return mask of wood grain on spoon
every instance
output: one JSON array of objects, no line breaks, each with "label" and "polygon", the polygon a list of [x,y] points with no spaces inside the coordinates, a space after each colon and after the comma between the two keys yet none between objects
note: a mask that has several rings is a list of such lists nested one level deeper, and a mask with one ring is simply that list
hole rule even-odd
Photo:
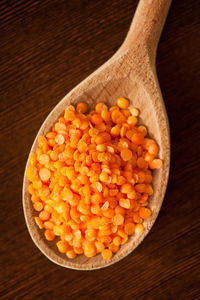
[{"label": "wood grain on spoon", "polygon": [[158,42],[167,14],[171,0],[141,0],[138,6],[127,36],[123,44],[113,57],[76,87],[60,101],[44,122],[41,127],[31,149],[31,153],[37,150],[38,144],[37,139],[39,135],[44,135],[50,130],[52,126],[63,113],[65,108],[70,104],[75,104],[81,101],[87,102],[90,107],[94,108],[95,104],[100,101],[105,101],[109,106],[114,105],[117,98],[122,96],[128,98],[133,106],[139,108],[141,113],[140,116],[141,123],[145,124],[151,137],[155,139],[160,147],[159,155],[163,159],[164,163],[163,168],[154,172],[153,182],[154,188],[154,194],[151,199],[150,204],[152,215],[148,220],[144,221],[144,231],[138,235],[134,234],[129,239],[110,260],[104,261],[101,255],[90,258],[80,255],[73,260],[68,259],[65,254],[59,253],[55,243],[46,241],[42,232],[35,223],[34,216],[36,215],[28,192],[28,179],[24,175],[23,196],[23,202],[25,218],[31,237],[39,249],[52,261],[62,266],[75,269],[86,270],[101,268],[114,263],[126,256],[136,248],[144,238],[150,230],[159,212],[165,192],[167,184],[169,170],[170,150],[170,145],[168,119],[159,86],[156,74],[155,63],[156,51]]}]

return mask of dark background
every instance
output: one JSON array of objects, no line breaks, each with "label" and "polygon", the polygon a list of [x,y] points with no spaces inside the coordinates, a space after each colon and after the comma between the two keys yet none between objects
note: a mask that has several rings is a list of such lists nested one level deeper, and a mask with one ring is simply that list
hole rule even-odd
[{"label": "dark background", "polygon": [[0,135],[0,174],[1,178],[0,199],[1,244],[0,299],[7,299],[84,299],[200,299],[200,278],[199,269],[200,253],[199,235],[200,161],[199,157],[200,147],[200,28],[199,24],[200,2],[196,0],[173,1],[159,45],[157,57],[157,72],[169,118],[171,133],[171,169],[168,187],[163,205],[158,218],[150,233],[139,247],[130,255],[118,263],[105,269],[85,272],[65,269],[54,264],[41,254],[31,240],[24,221],[21,196],[23,175],[26,161],[34,138],[45,117],[64,95],[114,54],[124,39],[130,24],[138,1],[134,0],[73,0],[68,1],[48,0],[39,1],[23,0],[13,1],[0,1],[0,121],[1,126]]}]

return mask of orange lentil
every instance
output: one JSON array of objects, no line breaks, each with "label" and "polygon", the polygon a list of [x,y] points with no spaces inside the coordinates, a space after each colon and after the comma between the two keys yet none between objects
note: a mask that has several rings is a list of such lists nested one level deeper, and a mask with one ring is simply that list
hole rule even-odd
[{"label": "orange lentil", "polygon": [[108,182],[109,178],[109,176],[106,172],[102,172],[99,176],[99,179],[103,182]]},{"label": "orange lentil", "polygon": [[49,156],[46,154],[42,154],[39,158],[39,163],[44,165],[49,163]]},{"label": "orange lentil", "polygon": [[146,138],[147,128],[143,125],[137,125],[140,110],[134,107],[128,110],[129,100],[122,97],[117,99],[117,105],[109,109],[105,103],[101,102],[97,103],[95,109],[87,114],[88,107],[86,103],[81,102],[76,105],[76,110],[73,105],[68,106],[62,115],[47,134],[38,138],[39,148],[29,156],[29,165],[25,171],[30,182],[28,189],[33,203],[33,207],[38,215],[34,219],[40,229],[44,229],[44,235],[47,241],[52,241],[56,238],[58,251],[66,254],[69,259],[73,259],[78,255],[83,254],[89,258],[101,252],[104,259],[110,259],[113,253],[117,252],[120,246],[127,242],[129,235],[142,232],[144,228],[142,222],[151,216],[152,212],[148,207],[148,198],[153,194],[152,179],[153,169],[161,169],[163,162],[157,156],[159,148],[156,142],[152,139]]},{"label": "orange lentil", "polygon": [[135,227],[135,233],[137,233],[137,234],[142,232],[144,228],[143,224],[136,224]]},{"label": "orange lentil", "polygon": [[64,117],[66,121],[73,121],[75,117],[75,111],[71,110],[67,110],[66,108],[65,112]]},{"label": "orange lentil", "polygon": [[128,239],[128,235],[127,235],[123,237],[122,240],[121,245],[125,244],[126,242],[127,244]]},{"label": "orange lentil", "polygon": [[77,177],[77,173],[75,171],[73,167],[67,167],[65,170],[65,176],[67,176],[71,181]]},{"label": "orange lentil", "polygon": [[76,107],[76,111],[80,114],[82,113],[83,114],[87,112],[88,107],[86,103],[82,102],[79,102],[81,103],[78,103]]},{"label": "orange lentil", "polygon": [[106,151],[107,147],[106,144],[99,144],[96,146],[96,150],[102,152]]},{"label": "orange lentil", "polygon": [[102,131],[101,136],[104,140],[106,142],[110,142],[111,138],[110,134],[107,132],[103,132]]},{"label": "orange lentil", "polygon": [[150,217],[152,213],[150,209],[145,207],[140,207],[139,211],[139,215],[142,219],[146,219]]},{"label": "orange lentil", "polygon": [[35,217],[35,221],[39,228],[42,229],[43,227],[43,222],[39,217]]},{"label": "orange lentil", "polygon": [[74,252],[77,254],[82,254],[83,252],[83,248],[81,247],[77,248],[79,247],[73,247]]},{"label": "orange lentil", "polygon": [[[127,124],[123,124],[120,130],[120,133],[121,137],[125,138],[124,137],[126,136],[126,132],[127,132],[129,127],[128,126]],[[126,125],[126,126],[125,127],[125,125]]]},{"label": "orange lentil", "polygon": [[105,131],[106,130],[106,126],[105,123],[101,122],[103,123],[101,123],[97,125],[96,126],[97,129],[101,132]]},{"label": "orange lentil", "polygon": [[148,152],[146,152],[144,158],[145,161],[148,162],[152,162],[154,158],[154,155],[153,155]]},{"label": "orange lentil", "polygon": [[137,160],[137,164],[138,168],[146,168],[147,167],[147,163],[143,157],[139,157]]},{"label": "orange lentil", "polygon": [[95,245],[97,253],[100,252],[102,252],[104,249],[104,244],[103,243],[99,241],[95,241]]},{"label": "orange lentil", "polygon": [[108,110],[108,109],[107,105],[102,102],[98,102],[100,103],[97,103],[95,108],[96,112],[100,114],[102,111],[107,110]]},{"label": "orange lentil", "polygon": [[130,110],[126,109],[122,109],[121,111],[125,117],[129,117],[131,114]]},{"label": "orange lentil", "polygon": [[70,259],[74,259],[76,256],[76,254],[74,250],[68,250],[66,253],[67,257]]},{"label": "orange lentil", "polygon": [[54,223],[50,221],[46,221],[45,223],[44,221],[44,227],[47,229],[52,230],[54,226]]},{"label": "orange lentil", "polygon": [[146,184],[141,184],[143,183],[139,184],[136,184],[135,188],[136,192],[143,193],[145,193],[146,189]]},{"label": "orange lentil", "polygon": [[114,209],[110,208],[107,209],[102,211],[102,213],[105,217],[110,218],[114,217]]},{"label": "orange lentil", "polygon": [[112,242],[109,246],[109,250],[113,253],[115,253],[119,250],[119,246],[117,246],[113,243]]},{"label": "orange lentil", "polygon": [[101,116],[104,121],[107,122],[111,121],[111,114],[108,110],[104,110],[101,112]]},{"label": "orange lentil", "polygon": [[43,209],[43,205],[42,202],[40,202],[38,201],[34,203],[33,206],[36,211],[41,211]]},{"label": "orange lentil", "polygon": [[150,174],[145,174],[145,182],[147,183],[151,183],[152,181],[152,175]]},{"label": "orange lentil", "polygon": [[116,236],[115,238],[114,236],[113,243],[117,246],[119,246],[121,243],[121,237],[120,236]]},{"label": "orange lentil", "polygon": [[98,144],[103,144],[105,141],[104,136],[103,138],[102,134],[99,134],[99,135],[95,137],[95,142],[98,146]]},{"label": "orange lentil", "polygon": [[138,144],[143,144],[144,138],[144,136],[140,133],[134,133],[131,139],[131,141],[135,144],[140,145]]},{"label": "orange lentil", "polygon": [[120,126],[118,125],[114,125],[116,126],[112,127],[110,132],[112,136],[118,136],[120,133]]},{"label": "orange lentil", "polygon": [[37,161],[37,157],[36,153],[32,153],[31,155],[30,153],[29,161],[30,165],[34,166],[35,164],[36,166]]},{"label": "orange lentil", "polygon": [[65,240],[68,242],[72,240],[73,238],[73,236],[71,232],[70,232],[66,234],[65,235]]},{"label": "orange lentil", "polygon": [[42,186],[42,182],[39,180],[35,180],[37,181],[33,181],[33,188],[36,189],[40,189]]},{"label": "orange lentil", "polygon": [[73,125],[77,127],[75,128],[79,128],[81,125],[81,120],[79,118],[75,118],[72,122]]},{"label": "orange lentil", "polygon": [[56,132],[51,132],[53,131],[49,132],[46,134],[47,139],[48,138],[55,138],[56,134]]},{"label": "orange lentil", "polygon": [[56,123],[54,127],[57,132],[61,131],[65,131],[66,129],[66,125],[63,123],[58,123],[60,122]]},{"label": "orange lentil", "polygon": [[158,153],[158,145],[157,147],[156,143],[151,143],[148,148],[148,152],[153,155],[156,156]]},{"label": "orange lentil", "polygon": [[107,260],[111,258],[112,256],[112,251],[109,249],[105,249],[103,250],[102,251],[102,255],[105,260]]},{"label": "orange lentil", "polygon": [[65,139],[63,135],[62,134],[58,134],[55,138],[56,143],[59,145],[65,144],[64,143]]},{"label": "orange lentil", "polygon": [[45,234],[46,239],[49,241],[50,241],[54,240],[55,236],[54,232],[52,230],[48,229],[47,229],[44,234]]},{"label": "orange lentil", "polygon": [[130,200],[128,199],[120,199],[119,202],[120,206],[124,208],[129,209],[130,207]]},{"label": "orange lentil", "polygon": [[133,221],[136,223],[142,223],[142,218],[140,218],[137,212],[134,212],[133,215]]},{"label": "orange lentil", "polygon": [[84,252],[85,256],[90,257],[94,256],[96,253],[96,251],[95,244],[91,242],[86,241],[84,244]]},{"label": "orange lentil", "polygon": [[139,183],[143,183],[145,181],[146,177],[146,176],[145,172],[140,171],[139,173],[138,171],[138,181]]},{"label": "orange lentil", "polygon": [[123,114],[118,110],[113,110],[111,114],[112,120],[114,123],[120,124],[125,122],[126,120]]},{"label": "orange lentil", "polygon": [[97,240],[104,244],[104,247],[108,247],[111,242],[112,242],[112,238],[109,236],[103,236],[96,238],[99,239]]},{"label": "orange lentil", "polygon": [[129,116],[127,122],[128,124],[133,126],[136,125],[137,121],[138,121],[137,117],[132,115],[133,116]]},{"label": "orange lentil", "polygon": [[119,214],[118,214],[114,216],[113,219],[113,224],[116,225],[122,225],[124,223],[124,219],[123,215]]},{"label": "orange lentil", "polygon": [[122,185],[126,182],[126,180],[124,176],[118,176],[117,180],[117,184],[121,186]]},{"label": "orange lentil", "polygon": [[[31,200],[33,203],[33,204],[41,199],[35,194],[32,194],[31,199]],[[27,190],[29,191],[29,189]],[[30,193],[31,192],[29,192],[29,193]]]},{"label": "orange lentil", "polygon": [[93,190],[97,193],[102,191],[103,188],[101,183],[100,182],[96,182],[92,184],[92,186]]},{"label": "orange lentil", "polygon": [[127,183],[126,183],[122,185],[120,191],[122,192],[120,193],[124,193],[127,194],[132,192],[133,190],[133,188],[131,184]]},{"label": "orange lentil", "polygon": [[126,225],[125,223],[124,229],[125,233],[129,235],[133,234],[135,230],[135,226],[134,223],[127,223]]},{"label": "orange lentil", "polygon": [[31,181],[33,181],[36,177],[37,179],[37,168],[31,165],[29,165],[26,171],[27,176],[30,182]]},{"label": "orange lentil", "polygon": [[145,126],[141,125],[137,127],[138,131],[141,133],[143,133],[141,134],[145,137],[147,134],[147,130]]},{"label": "orange lentil", "polygon": [[51,175],[51,173],[49,169],[43,168],[41,170],[40,168],[39,175],[41,180],[45,182],[48,181]]},{"label": "orange lentil", "polygon": [[116,105],[112,106],[109,108],[110,113],[111,112],[115,110],[118,110],[119,112],[119,107]]},{"label": "orange lentil", "polygon": [[73,198],[73,194],[71,190],[67,188],[66,188],[62,191],[61,195],[62,199],[68,201],[72,199]]},{"label": "orange lentil", "polygon": [[125,238],[127,235],[124,231],[123,229],[119,229],[117,232],[117,233],[121,238]]},{"label": "orange lentil", "polygon": [[45,212],[44,210],[40,212],[39,217],[42,221],[45,221],[49,219],[50,215],[50,213],[46,211]]},{"label": "orange lentil", "polygon": [[91,118],[91,122],[96,125],[98,125],[102,123],[103,121],[103,120],[100,114],[96,113],[92,115]]},{"label": "orange lentil", "polygon": [[115,209],[115,213],[116,215],[119,214],[125,215],[125,209],[118,205]]},{"label": "orange lentil", "polygon": [[137,117],[138,115],[139,117],[139,110],[137,108],[133,107],[129,109],[131,110],[130,111],[132,115]]},{"label": "orange lentil", "polygon": [[163,163],[161,159],[153,159],[149,164],[150,168],[153,169],[160,169],[162,167]]},{"label": "orange lentil", "polygon": [[121,97],[117,99],[117,105],[120,107],[118,108],[125,109],[129,106],[129,100],[123,97]]},{"label": "orange lentil", "polygon": [[137,195],[136,196],[136,192],[137,191],[133,190],[129,193],[127,193],[127,197],[130,199],[136,199]]},{"label": "orange lentil", "polygon": [[123,149],[121,152],[121,156],[124,161],[129,161],[132,157],[132,151],[128,149]]},{"label": "orange lentil", "polygon": [[68,246],[67,242],[63,241],[58,241],[56,244],[58,248],[59,252],[64,253],[66,253],[69,248],[69,244]]},{"label": "orange lentil", "polygon": [[98,215],[100,213],[100,209],[101,210],[99,205],[98,204],[95,204],[91,205],[91,213],[95,215]]},{"label": "orange lentil", "polygon": [[[56,210],[59,214],[63,214],[65,212],[69,211],[69,205],[65,202],[61,202],[56,205]],[[49,212],[49,209],[48,210]]]},{"label": "orange lentil", "polygon": [[149,146],[153,143],[155,143],[155,141],[153,139],[145,138],[143,144],[143,148],[146,150],[148,150]]}]

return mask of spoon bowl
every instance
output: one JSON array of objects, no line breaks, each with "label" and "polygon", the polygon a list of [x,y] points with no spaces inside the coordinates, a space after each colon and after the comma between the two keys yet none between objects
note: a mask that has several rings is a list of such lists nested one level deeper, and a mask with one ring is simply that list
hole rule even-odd
[{"label": "spoon bowl", "polygon": [[50,130],[52,126],[64,112],[65,108],[71,104],[75,104],[81,101],[86,102],[92,110],[98,101],[102,101],[110,106],[115,105],[117,98],[122,96],[128,98],[131,106],[139,108],[140,112],[140,123],[147,126],[149,135],[156,140],[160,148],[159,155],[163,160],[163,167],[159,170],[154,170],[153,179],[154,193],[150,201],[150,207],[152,211],[151,217],[144,221],[144,231],[140,234],[135,234],[129,237],[129,239],[110,260],[105,261],[100,254],[88,259],[83,255],[79,255],[73,260],[68,259],[66,255],[58,252],[55,241],[50,242],[45,239],[43,233],[36,224],[34,218],[36,215],[28,191],[29,180],[24,175],[23,194],[23,204],[26,223],[32,239],[43,254],[55,263],[62,266],[74,269],[85,270],[98,269],[113,264],[126,256],[138,246],[150,230],[159,212],[164,196],[168,180],[170,153],[170,145],[168,120],[164,104],[160,90],[156,74],[155,63],[156,50],[161,31],[170,5],[171,0],[157,0],[149,1],[141,0],[139,4],[128,34],[123,44],[113,57],[66,95],[50,113],[42,125],[36,137],[30,152],[30,154],[36,151],[38,144],[37,140],[39,135],[44,135]]}]

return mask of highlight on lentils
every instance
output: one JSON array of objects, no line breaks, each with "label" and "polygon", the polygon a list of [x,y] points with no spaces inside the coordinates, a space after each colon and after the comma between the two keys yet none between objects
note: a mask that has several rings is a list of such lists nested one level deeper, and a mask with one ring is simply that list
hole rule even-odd
[{"label": "highlight on lentils", "polygon": [[152,179],[152,170],[162,168],[162,160],[157,157],[159,149],[157,144],[153,139],[147,138],[147,127],[138,124],[139,111],[136,107],[128,109],[129,99],[122,97],[117,99],[117,105],[109,108],[105,103],[100,102],[96,105],[95,110],[89,111],[87,104],[82,102],[75,106],[71,105],[66,108],[63,116],[55,123],[50,132],[38,138],[39,146],[35,153],[30,154],[29,163],[26,173],[30,183],[28,190],[36,213],[35,222],[44,233],[46,240],[56,244],[59,252],[64,253],[69,259],[73,259],[78,255],[83,254],[87,257],[92,257],[100,253],[105,260],[111,259],[112,255],[118,251],[120,247],[128,241],[130,235],[139,234],[144,230],[143,221],[151,217],[152,212],[149,206],[149,197],[153,194]]}]

